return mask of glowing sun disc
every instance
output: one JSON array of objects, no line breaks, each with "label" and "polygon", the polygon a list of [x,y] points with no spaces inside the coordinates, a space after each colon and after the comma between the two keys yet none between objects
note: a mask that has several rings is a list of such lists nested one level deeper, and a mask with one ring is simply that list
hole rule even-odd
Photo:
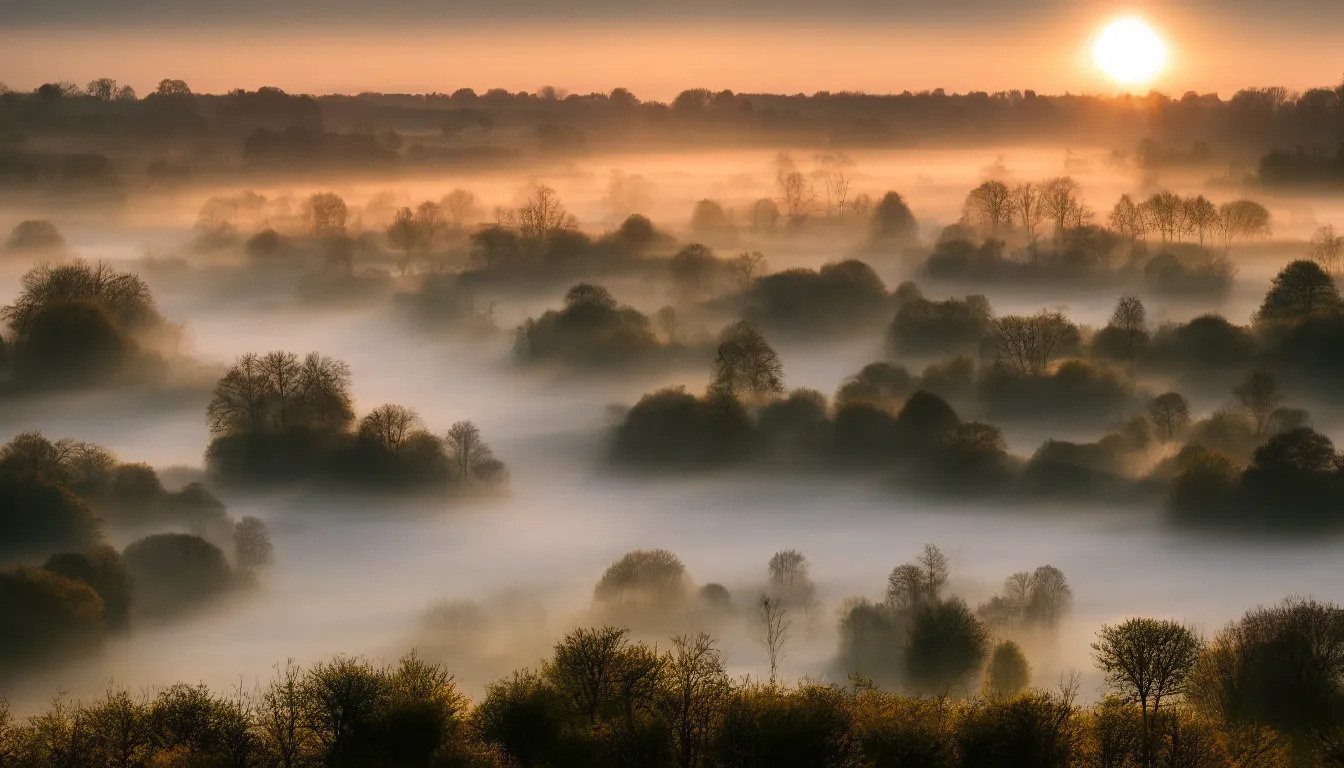
[{"label": "glowing sun disc", "polygon": [[1158,77],[1166,66],[1168,55],[1166,43],[1146,22],[1136,18],[1128,18],[1114,21],[1106,27],[1096,41],[1093,51],[1094,63],[1105,73],[1114,80],[1122,84],[1137,85],[1149,83]]}]

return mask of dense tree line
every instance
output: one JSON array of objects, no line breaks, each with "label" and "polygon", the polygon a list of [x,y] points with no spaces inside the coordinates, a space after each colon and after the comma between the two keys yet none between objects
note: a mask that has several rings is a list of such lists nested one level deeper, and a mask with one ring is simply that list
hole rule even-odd
[{"label": "dense tree line", "polygon": [[[662,144],[742,145],[775,139],[840,147],[899,146],[916,140],[983,145],[988,142],[1060,140],[1105,137],[1120,146],[1139,146],[1137,161],[1144,164],[1211,159],[1210,146],[1238,153],[1300,147],[1334,150],[1341,140],[1341,88],[1325,87],[1294,93],[1282,88],[1247,88],[1225,99],[1213,94],[1125,96],[1045,96],[1032,91],[950,94],[942,90],[884,95],[820,92],[810,95],[742,94],[691,88],[667,103],[641,100],[625,89],[581,95],[550,87],[531,92],[457,90],[441,94],[371,94],[311,97],[269,88],[216,95],[197,94],[182,80],[166,79],[144,98],[104,77],[88,84],[48,83],[31,92],[0,91],[0,123],[19,136],[113,137],[98,149],[111,155],[128,144],[142,154],[180,143],[207,144],[267,167],[317,163],[355,167],[372,163],[382,167],[447,162],[459,165],[509,159],[518,152],[567,153]],[[20,185],[40,180],[86,179],[102,185],[141,175],[155,181],[170,181],[194,171],[165,155],[137,168],[118,156],[116,168],[103,154],[77,155],[16,151],[0,162],[0,179]],[[1290,156],[1265,159],[1271,172],[1291,165]],[[72,168],[81,164],[107,166],[92,173]],[[1265,173],[1266,179],[1286,180],[1290,173]],[[1153,148],[1196,147],[1188,153]]]},{"label": "dense tree line", "polygon": [[[1206,640],[1178,621],[1137,617],[1100,628],[1091,649],[1109,695],[1089,707],[1080,704],[1078,686],[1066,680],[1054,689],[1029,685],[1030,669],[1016,644],[1007,641],[969,667],[986,682],[980,693],[924,695],[916,689],[889,688],[857,674],[845,685],[817,681],[781,682],[731,678],[716,640],[707,634],[674,636],[666,645],[648,646],[614,625],[578,629],[562,637],[542,662],[498,680],[475,705],[457,689],[448,668],[412,653],[389,665],[357,657],[337,657],[305,667],[286,663],[255,687],[216,692],[203,685],[180,684],[138,695],[112,685],[104,697],[83,702],[60,698],[48,708],[21,720],[0,706],[0,764],[36,768],[61,766],[224,765],[264,768],[301,765],[490,766],[830,766],[859,768],[912,765],[940,768],[1167,766],[1230,768],[1340,765],[1343,610],[1332,604],[1291,598],[1277,605],[1255,608]],[[893,575],[891,600],[929,603],[941,577],[936,549]],[[936,616],[945,609],[917,609],[915,645],[976,620],[951,602],[960,619]],[[931,643],[929,657],[911,668],[920,673],[941,668],[963,646]]]}]

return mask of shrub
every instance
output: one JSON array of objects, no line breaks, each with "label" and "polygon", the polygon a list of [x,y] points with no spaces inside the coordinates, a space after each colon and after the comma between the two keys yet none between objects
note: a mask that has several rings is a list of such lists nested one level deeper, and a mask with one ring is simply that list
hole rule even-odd
[{"label": "shrub", "polygon": [[150,535],[127,546],[123,554],[126,565],[135,580],[139,610],[150,615],[177,613],[222,595],[233,583],[233,574],[224,554],[219,548],[198,536],[176,533]]}]

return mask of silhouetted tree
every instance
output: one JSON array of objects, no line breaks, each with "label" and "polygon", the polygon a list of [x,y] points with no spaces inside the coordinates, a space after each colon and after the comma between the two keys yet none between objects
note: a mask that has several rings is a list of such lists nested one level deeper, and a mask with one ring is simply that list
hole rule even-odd
[{"label": "silhouetted tree", "polygon": [[1155,398],[1149,403],[1147,411],[1148,417],[1158,429],[1159,434],[1166,441],[1174,440],[1188,428],[1191,422],[1190,405],[1184,396],[1174,392],[1168,392]]},{"label": "silhouetted tree", "polygon": [[678,607],[686,601],[689,582],[684,565],[672,552],[661,549],[631,551],[607,568],[596,587],[594,594],[595,600],[611,605],[633,604],[662,610]]},{"label": "silhouetted tree", "polygon": [[409,269],[412,251],[420,245],[422,241],[423,233],[413,211],[408,207],[404,207],[398,210],[391,224],[387,226],[386,234],[390,243],[395,247],[403,251],[403,259],[400,266],[403,274]]},{"label": "silhouetted tree", "polygon": [[53,555],[43,564],[43,568],[73,581],[89,585],[103,601],[107,625],[114,627],[124,627],[128,621],[135,591],[133,579],[120,554],[114,548],[104,545],[95,548],[86,553],[64,553]]},{"label": "silhouetted tree", "polygon": [[240,519],[234,528],[233,534],[235,562],[240,571],[251,573],[271,564],[274,558],[274,549],[265,523],[257,517],[248,515]]},{"label": "silhouetted tree", "polygon": [[670,260],[669,267],[672,278],[682,292],[694,296],[702,296],[714,291],[715,275],[718,264],[712,252],[707,246],[697,243],[691,243],[678,250]]},{"label": "silhouetted tree", "polygon": [[345,235],[348,210],[346,203],[339,195],[329,192],[311,194],[304,206],[303,217],[309,233],[315,237],[340,236]]},{"label": "silhouetted tree", "polygon": [[1247,239],[1265,237],[1271,234],[1271,216],[1268,210],[1258,203],[1248,200],[1239,200],[1220,205],[1218,226],[1226,248],[1237,238]]},{"label": "silhouetted tree", "polygon": [[985,677],[984,692],[986,697],[993,700],[1001,700],[1014,698],[1026,689],[1030,682],[1030,666],[1020,646],[1011,640],[1005,640],[996,645],[991,655]]},{"label": "silhouetted tree", "polygon": [[18,252],[58,251],[64,248],[65,240],[57,229],[51,222],[44,220],[26,220],[14,226],[5,242],[4,250]]},{"label": "silhouetted tree", "polygon": [[769,593],[787,607],[808,607],[814,599],[815,587],[809,574],[809,565],[805,557],[797,550],[783,550],[774,554],[768,563],[769,581]]},{"label": "silhouetted tree", "polygon": [[1299,260],[1291,263],[1277,274],[1255,317],[1256,323],[1264,325],[1282,322],[1292,323],[1308,319],[1318,314],[1331,314],[1339,312],[1344,304],[1332,278],[1315,261]]},{"label": "silhouetted tree", "polygon": [[1083,220],[1087,218],[1087,213],[1080,196],[1080,188],[1076,181],[1069,177],[1057,177],[1044,182],[1041,187],[1041,211],[1055,224],[1055,235],[1058,242],[1063,242],[1065,235],[1076,224],[1080,226]]},{"label": "silhouetted tree", "polygon": [[969,193],[963,206],[963,218],[991,236],[997,237],[1011,228],[1013,220],[1013,208],[1012,191],[1004,182],[991,180],[984,182]]},{"label": "silhouetted tree", "polygon": [[50,570],[21,567],[0,568],[0,668],[21,669],[43,660],[92,647],[102,638],[105,616],[104,603],[93,588],[82,582],[69,579]]},{"label": "silhouetted tree", "polygon": [[1148,230],[1148,222],[1140,206],[1136,205],[1127,193],[1121,197],[1112,210],[1109,216],[1109,224],[1112,231],[1132,242],[1144,239]]},{"label": "silhouetted tree", "polygon": [[1256,435],[1264,435],[1268,427],[1271,415],[1284,399],[1274,378],[1264,371],[1252,371],[1246,379],[1233,390],[1233,395],[1252,417]]},{"label": "silhouetted tree", "polygon": [[754,280],[768,270],[768,264],[763,254],[759,251],[744,251],[734,258],[730,264],[731,269],[740,291],[745,292],[750,289]]},{"label": "silhouetted tree", "polygon": [[763,593],[758,596],[755,607],[755,618],[759,625],[760,637],[759,641],[766,651],[769,671],[769,683],[773,686],[777,681],[779,668],[786,654],[792,620],[788,618],[788,609],[779,598]]},{"label": "silhouetted tree", "polygon": [[1197,235],[1201,246],[1205,244],[1206,237],[1213,233],[1218,225],[1220,214],[1218,208],[1203,195],[1198,195],[1184,200],[1185,210],[1185,216],[1191,233]]},{"label": "silhouetted tree", "polygon": [[518,230],[525,239],[533,241],[541,241],[561,230],[577,228],[577,221],[565,208],[554,189],[537,183],[531,188],[528,199],[516,212]]},{"label": "silhouetted tree", "polygon": [[1037,237],[1036,229],[1046,215],[1043,201],[1043,196],[1041,187],[1028,181],[1017,185],[1012,189],[1011,206],[1013,218],[1027,234],[1029,242],[1034,249]]},{"label": "silhouetted tree", "polygon": [[917,238],[918,230],[916,219],[900,194],[889,190],[877,203],[870,218],[870,241],[876,244],[901,244],[910,242]]},{"label": "silhouetted tree", "polygon": [[1144,765],[1151,765],[1153,744],[1152,729],[1163,700],[1181,696],[1186,692],[1189,679],[1201,652],[1202,643],[1191,629],[1175,621],[1133,617],[1120,624],[1103,626],[1098,635],[1098,640],[1092,645],[1095,662],[1111,690],[1139,701],[1144,737]]},{"label": "silhouetted tree", "polygon": [[783,368],[778,356],[763,336],[745,321],[740,321],[724,329],[714,357],[711,384],[711,389],[734,395],[747,392],[758,399],[783,392]]},{"label": "silhouetted tree", "polygon": [[481,469],[494,460],[493,453],[482,437],[479,428],[471,421],[458,421],[451,426],[446,437],[450,458],[458,477],[462,482],[470,484],[479,478]]},{"label": "silhouetted tree", "polygon": [[933,600],[920,603],[914,610],[906,659],[908,679],[917,690],[932,693],[967,687],[984,662],[988,647],[988,633],[960,598],[952,598],[947,600]]},{"label": "silhouetted tree", "polygon": [[1344,236],[1338,235],[1333,225],[1327,225],[1317,229],[1313,235],[1310,244],[1309,257],[1321,265],[1331,275],[1339,274],[1344,267],[1341,261],[1344,257]]},{"label": "silhouetted tree", "polygon": [[138,609],[151,614],[176,613],[218,596],[230,587],[233,575],[224,554],[218,547],[199,537],[187,534],[172,533],[152,535],[136,541],[126,547],[123,558],[135,581]]}]

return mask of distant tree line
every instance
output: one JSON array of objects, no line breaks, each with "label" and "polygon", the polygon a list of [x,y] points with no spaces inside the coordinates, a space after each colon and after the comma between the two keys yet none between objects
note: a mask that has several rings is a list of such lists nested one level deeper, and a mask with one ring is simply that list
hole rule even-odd
[{"label": "distant tree line", "polygon": [[[165,78],[145,97],[107,77],[80,86],[69,82],[47,83],[30,92],[0,90],[0,122],[13,134],[116,139],[86,156],[15,151],[0,162],[0,180],[16,185],[66,176],[61,164],[82,160],[107,164],[107,171],[92,178],[103,185],[141,173],[107,159],[126,144],[154,152],[160,142],[209,144],[261,164],[378,165],[509,161],[509,152],[568,153],[694,141],[706,146],[774,141],[842,147],[899,146],[932,142],[982,145],[991,142],[1092,140],[1102,135],[1126,147],[1140,145],[1139,161],[1149,165],[1167,156],[1152,147],[1193,146],[1192,159],[1210,158],[1209,146],[1226,153],[1263,153],[1299,147],[1332,153],[1344,137],[1344,86],[1320,87],[1298,93],[1279,87],[1242,89],[1225,100],[1214,94],[1120,96],[1044,95],[1031,91],[948,93],[942,89],[886,95],[822,91],[811,95],[745,94],[692,87],[666,103],[642,100],[623,87],[606,93],[570,94],[551,86],[528,92],[458,90],[431,94],[292,95],[272,87],[214,95],[194,93],[184,81]],[[165,156],[152,161],[142,172],[149,180],[169,182],[193,170]],[[1291,155],[1266,156],[1264,179],[1281,182],[1320,176],[1289,171]],[[828,205],[837,202],[834,187],[828,189]]]}]

